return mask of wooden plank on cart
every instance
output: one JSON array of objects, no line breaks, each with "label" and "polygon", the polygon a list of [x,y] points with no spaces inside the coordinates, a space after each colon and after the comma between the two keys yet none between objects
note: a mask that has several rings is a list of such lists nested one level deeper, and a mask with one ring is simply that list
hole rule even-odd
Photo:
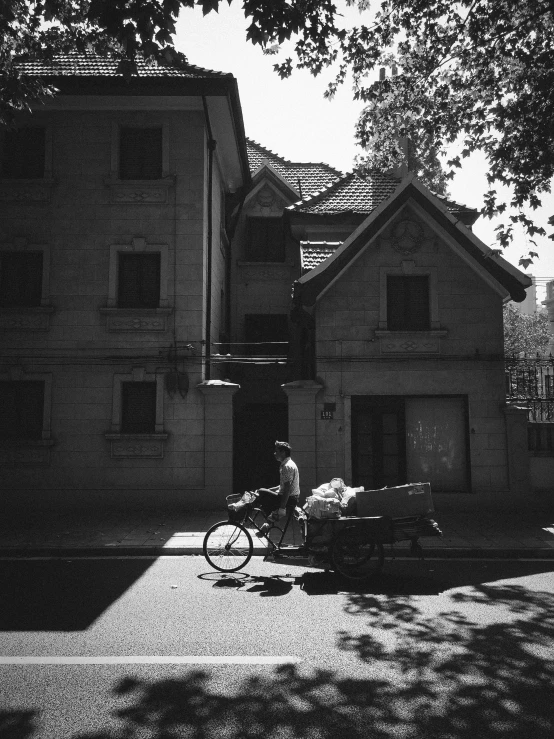
[{"label": "wooden plank on cart", "polygon": [[376,490],[365,490],[356,493],[357,512],[358,516],[389,516],[394,518],[410,516],[427,515],[434,511],[430,483],[412,483],[404,485]]}]

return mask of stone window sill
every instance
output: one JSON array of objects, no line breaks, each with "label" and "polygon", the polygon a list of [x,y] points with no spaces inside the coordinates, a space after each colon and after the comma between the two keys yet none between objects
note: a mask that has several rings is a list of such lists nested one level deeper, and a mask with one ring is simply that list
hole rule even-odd
[{"label": "stone window sill", "polygon": [[104,180],[104,184],[110,189],[112,202],[123,203],[138,204],[145,203],[156,204],[168,202],[168,192],[175,182],[175,177],[171,176],[167,176],[160,179],[146,180],[122,180],[115,178],[108,178]]},{"label": "stone window sill", "polygon": [[27,307],[22,306],[6,307],[0,308],[0,329],[6,330],[29,331],[49,331],[49,317],[55,310],[53,306],[47,305]]},{"label": "stone window sill", "polygon": [[164,332],[167,328],[167,318],[174,310],[169,307],[146,309],[121,308],[100,308],[100,313],[106,316],[106,330],[113,332],[151,332],[149,331]]},{"label": "stone window sill", "polygon": [[48,467],[50,464],[50,448],[56,443],[51,439],[31,440],[14,439],[0,441],[0,467]]},{"label": "stone window sill", "polygon": [[294,266],[292,262],[288,261],[281,261],[277,262],[273,261],[255,261],[241,260],[237,260],[237,266],[258,267],[263,267],[267,266],[274,267],[290,267]]},{"label": "stone window sill", "polygon": [[12,179],[0,178],[0,202],[21,202],[25,203],[46,202],[50,200],[51,192],[55,184],[55,180],[51,177],[46,177],[35,179]]},{"label": "stone window sill", "polygon": [[375,336],[379,339],[381,354],[436,354],[440,353],[440,340],[448,334],[447,330],[439,329],[421,331],[401,331],[375,330]]},{"label": "stone window sill", "polygon": [[168,437],[168,433],[138,434],[114,433],[109,433],[105,434],[105,439],[111,442],[111,458],[163,458],[164,454],[164,442]]}]

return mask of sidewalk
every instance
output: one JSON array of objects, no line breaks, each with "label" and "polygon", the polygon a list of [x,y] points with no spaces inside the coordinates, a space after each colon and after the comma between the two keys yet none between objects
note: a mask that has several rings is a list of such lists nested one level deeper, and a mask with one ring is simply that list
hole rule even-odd
[{"label": "sidewalk", "polygon": [[[0,557],[50,556],[54,557],[101,556],[149,556],[202,554],[202,543],[206,530],[216,522],[227,518],[225,511],[169,512],[157,511],[109,512],[51,515],[35,512],[25,518],[21,516],[0,522]],[[525,511],[521,513],[469,512],[436,512],[435,519],[443,532],[443,538],[424,538],[420,540],[426,557],[554,558],[554,512]],[[285,539],[287,544],[300,544],[299,531],[295,525]],[[403,542],[394,546],[396,556],[408,556],[408,543]],[[266,551],[262,542],[253,536],[256,555]]]}]

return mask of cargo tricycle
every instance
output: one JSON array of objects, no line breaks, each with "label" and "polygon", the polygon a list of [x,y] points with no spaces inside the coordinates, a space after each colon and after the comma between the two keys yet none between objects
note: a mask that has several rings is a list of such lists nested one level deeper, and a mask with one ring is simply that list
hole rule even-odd
[{"label": "cargo tricycle", "polygon": [[[377,515],[373,516],[341,516],[333,518],[310,518],[303,509],[295,505],[288,506],[283,526],[271,520],[271,511],[257,506],[257,493],[246,493],[242,496],[234,495],[227,496],[228,519],[215,524],[206,533],[203,544],[203,553],[208,563],[214,568],[222,572],[235,572],[244,568],[250,560],[254,551],[253,534],[266,543],[267,549],[265,558],[273,561],[308,560],[309,565],[335,571],[348,579],[361,580],[371,578],[381,571],[385,556],[385,544],[393,544],[400,541],[410,541],[410,553],[415,556],[423,554],[418,540],[425,536],[442,536],[439,527],[427,513],[404,516]],[[291,524],[299,530],[300,545],[285,545],[284,539]],[[236,511],[235,505],[242,504]]]}]

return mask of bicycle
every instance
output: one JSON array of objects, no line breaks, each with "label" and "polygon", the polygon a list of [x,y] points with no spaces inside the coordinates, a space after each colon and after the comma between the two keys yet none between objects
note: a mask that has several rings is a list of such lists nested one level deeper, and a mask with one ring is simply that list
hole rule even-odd
[{"label": "bicycle", "polygon": [[[235,572],[246,566],[252,557],[254,546],[250,529],[255,529],[255,535],[266,540],[270,555],[277,551],[286,553],[290,556],[307,556],[304,547],[282,546],[285,536],[294,515],[299,521],[306,517],[301,508],[294,505],[288,505],[284,528],[269,518],[270,514],[263,509],[255,507],[256,493],[248,493],[250,500],[240,511],[234,512],[229,506],[245,499],[240,495],[230,495],[226,497],[229,514],[228,520],[216,523],[206,533],[203,543],[203,554],[207,561],[213,568],[222,572]],[[273,541],[269,536],[277,533],[277,541]],[[260,516],[264,521],[259,525]]]}]

